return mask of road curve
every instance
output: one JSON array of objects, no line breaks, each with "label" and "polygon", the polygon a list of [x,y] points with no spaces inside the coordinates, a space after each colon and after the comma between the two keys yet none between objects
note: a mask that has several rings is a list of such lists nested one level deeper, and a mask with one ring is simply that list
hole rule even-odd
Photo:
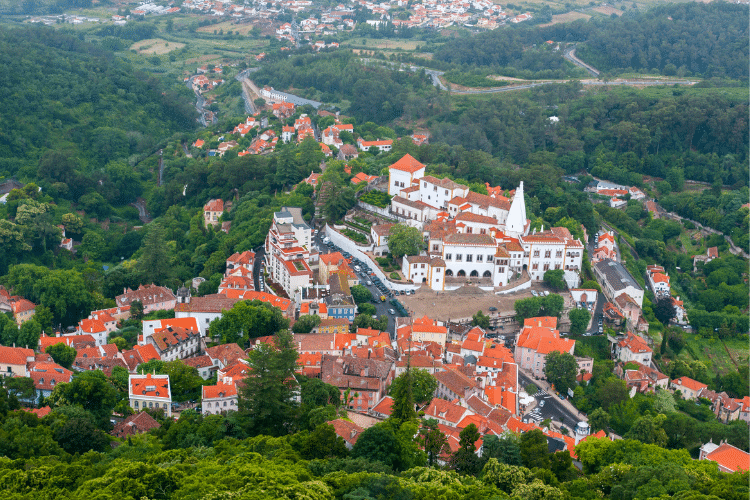
[{"label": "road curve", "polygon": [[584,69],[592,75],[592,76],[597,77],[599,76],[601,72],[592,66],[589,65],[578,58],[577,58],[575,54],[576,50],[576,46],[572,46],[574,47],[569,48],[564,51],[564,58],[569,61],[575,65]]}]

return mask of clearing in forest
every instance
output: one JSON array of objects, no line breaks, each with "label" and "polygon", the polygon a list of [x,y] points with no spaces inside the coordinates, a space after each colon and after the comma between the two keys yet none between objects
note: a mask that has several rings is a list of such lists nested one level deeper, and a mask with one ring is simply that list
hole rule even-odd
[{"label": "clearing in forest", "polygon": [[161,55],[169,53],[169,52],[183,48],[185,44],[177,42],[171,42],[161,39],[148,39],[146,40],[142,40],[133,44],[129,49],[137,51],[139,54],[154,55]]},{"label": "clearing in forest", "polygon": [[583,19],[587,20],[591,18],[591,15],[590,15],[575,11],[571,11],[563,14],[556,14],[552,16],[552,21],[538,26],[545,27],[560,23],[572,22],[579,19]]}]

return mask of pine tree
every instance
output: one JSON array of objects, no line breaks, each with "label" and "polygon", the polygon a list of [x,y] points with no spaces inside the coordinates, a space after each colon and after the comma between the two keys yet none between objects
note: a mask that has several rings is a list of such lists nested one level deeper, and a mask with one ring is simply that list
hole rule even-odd
[{"label": "pine tree", "polygon": [[294,376],[298,354],[293,344],[293,339],[287,330],[274,334],[273,343],[262,343],[251,352],[248,359],[249,363],[248,375],[244,381],[244,386],[240,389],[238,402],[239,410],[254,435],[264,434],[274,436],[280,436],[292,432],[296,424],[297,408],[295,397],[296,380]]},{"label": "pine tree", "polygon": [[169,261],[167,254],[165,240],[165,233],[163,227],[158,224],[152,224],[146,237],[141,256],[139,260],[139,267],[145,274],[146,280],[161,284],[168,275]]},{"label": "pine tree", "polygon": [[412,384],[412,372],[410,366],[410,357],[408,358],[406,371],[401,377],[403,378],[400,384],[395,385],[391,394],[393,400],[391,418],[399,422],[406,422],[415,419],[416,417]]}]

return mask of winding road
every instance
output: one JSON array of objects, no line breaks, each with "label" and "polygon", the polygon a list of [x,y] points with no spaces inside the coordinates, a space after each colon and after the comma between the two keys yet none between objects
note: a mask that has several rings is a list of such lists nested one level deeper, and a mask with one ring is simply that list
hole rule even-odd
[{"label": "winding road", "polygon": [[577,58],[575,54],[576,50],[576,46],[574,46],[569,48],[564,51],[564,58],[569,61],[575,65],[584,69],[592,75],[592,76],[597,77],[600,75],[600,71]]},{"label": "winding road", "polygon": [[[404,71],[409,70],[415,72],[423,69],[431,79],[433,85],[441,90],[460,95],[483,94],[505,92],[532,88],[544,85],[566,83],[570,81],[580,81],[582,85],[605,86],[611,85],[616,86],[637,86],[672,85],[694,85],[696,81],[681,79],[633,79],[609,81],[596,79],[572,80],[561,80],[532,82],[484,89],[456,90],[449,88],[440,78],[445,72],[414,65],[400,64],[385,61],[363,58],[364,62],[384,65]],[[602,72],[587,64],[575,56],[575,46],[565,50],[564,57],[575,65],[583,68],[593,76],[598,77]]]}]

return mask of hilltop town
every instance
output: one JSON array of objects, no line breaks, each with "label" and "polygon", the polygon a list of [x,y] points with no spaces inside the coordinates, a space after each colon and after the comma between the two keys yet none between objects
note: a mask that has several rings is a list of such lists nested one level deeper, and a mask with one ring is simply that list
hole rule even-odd
[{"label": "hilltop town", "polygon": [[747,5],[732,3],[495,4],[484,1],[358,2],[97,1],[0,2],[0,48],[5,86],[0,166],[0,473],[8,498],[281,498],[296,499],[433,498],[739,500],[747,497],[750,465],[749,306],[750,206],[748,202]]}]

